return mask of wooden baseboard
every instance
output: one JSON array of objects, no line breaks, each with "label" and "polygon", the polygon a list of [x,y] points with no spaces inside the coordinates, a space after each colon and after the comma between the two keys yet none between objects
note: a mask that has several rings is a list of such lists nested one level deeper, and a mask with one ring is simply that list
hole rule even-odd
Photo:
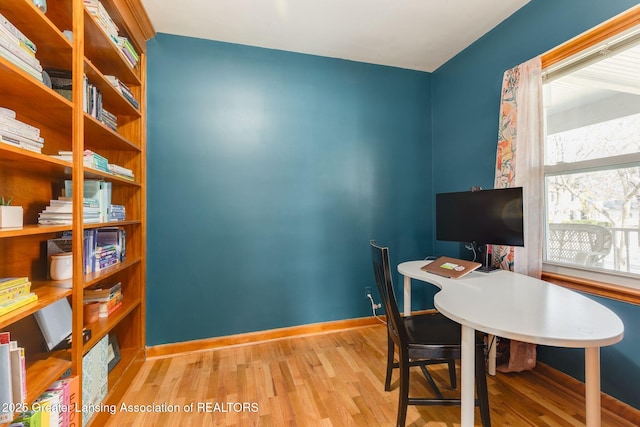
[{"label": "wooden baseboard", "polygon": [[[543,363],[537,362],[534,371],[539,374],[565,388],[570,392],[585,397],[585,387],[584,383],[562,372]],[[601,406],[612,413],[616,414],[625,420],[640,426],[640,410],[637,409],[608,395],[601,392]]]},{"label": "wooden baseboard", "polygon": [[331,332],[358,327],[362,327],[380,324],[380,321],[373,317],[368,317],[364,318],[358,318],[312,324],[254,332],[175,343],[165,344],[153,346],[147,348],[147,359],[172,356],[180,354],[209,350],[224,347],[253,344],[265,341],[299,336]]}]

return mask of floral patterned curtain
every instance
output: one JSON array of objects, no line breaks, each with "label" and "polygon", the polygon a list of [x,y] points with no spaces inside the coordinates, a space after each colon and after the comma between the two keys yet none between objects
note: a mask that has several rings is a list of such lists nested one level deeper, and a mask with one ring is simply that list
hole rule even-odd
[{"label": "floral patterned curtain", "polygon": [[[543,123],[541,61],[538,57],[504,72],[503,79],[498,138],[495,179],[494,188],[523,187],[524,221],[524,248],[493,245],[493,263],[502,268],[540,278],[542,265],[543,171]],[[520,371],[533,368],[536,362],[536,344],[505,340],[500,340],[498,347],[498,370],[505,372]]]},{"label": "floral patterned curtain", "polygon": [[493,246],[493,262],[502,268],[539,278],[541,274],[542,260],[543,178],[543,126],[541,60],[537,57],[513,68],[504,73],[501,102],[494,188],[523,187],[525,217],[524,222],[524,248]]}]

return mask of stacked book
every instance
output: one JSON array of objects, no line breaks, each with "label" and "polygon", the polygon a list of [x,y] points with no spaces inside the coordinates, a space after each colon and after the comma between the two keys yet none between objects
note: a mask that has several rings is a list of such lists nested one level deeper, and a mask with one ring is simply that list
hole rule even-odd
[{"label": "stacked book", "polygon": [[113,42],[117,44],[118,40],[118,27],[109,15],[101,2],[97,0],[84,0],[84,5],[88,12],[93,16],[94,16],[98,24],[105,32]]},{"label": "stacked book", "polygon": [[99,271],[114,265],[119,262],[116,245],[105,245],[103,246],[96,246],[95,251],[94,271]]},{"label": "stacked book", "polygon": [[103,124],[115,132],[117,132],[117,116],[116,116],[110,112],[103,108],[102,109],[102,114],[100,118],[99,119]]},{"label": "stacked book", "polygon": [[[30,410],[22,412],[12,422],[10,426],[53,426],[68,427],[74,425],[75,412],[81,411],[78,405],[78,397],[81,391],[79,377],[75,376],[73,377],[61,379],[55,382],[42,394],[36,399]],[[10,406],[27,408],[26,397],[22,400],[14,400],[14,404]]]},{"label": "stacked book", "polygon": [[[83,183],[83,190],[85,198],[96,202],[97,204],[99,215],[99,221],[95,222],[107,222],[109,217],[109,209],[111,205],[112,191],[112,183],[107,181],[86,179]],[[67,197],[73,197],[73,185],[72,180],[65,180],[65,188],[64,192]]]},{"label": "stacked book", "polygon": [[125,37],[118,36],[118,40],[116,44],[119,46],[122,52],[129,63],[132,67],[136,66],[139,60],[139,56],[135,49],[129,40]]},{"label": "stacked book", "polygon": [[130,89],[122,82],[116,77],[111,75],[106,75],[105,77],[117,91],[123,95],[135,108],[140,107],[138,103]]},{"label": "stacked book", "polygon": [[132,170],[115,164],[108,164],[109,172],[118,177],[134,181],[134,175]]},{"label": "stacked book", "polygon": [[40,135],[40,129],[23,122],[17,120],[15,111],[6,108],[0,107],[0,141],[9,144],[39,153],[40,153],[44,144],[44,139]]},{"label": "stacked book", "polygon": [[84,150],[84,166],[95,169],[105,172],[110,173],[108,160],[104,157],[96,153],[91,150]]},{"label": "stacked book", "polygon": [[[72,209],[72,199],[69,197],[60,197],[56,200],[50,200],[50,204],[39,214],[38,224],[43,225],[71,225],[73,221]],[[85,198],[83,202],[83,223],[97,223],[101,222],[100,208],[97,200],[90,198]]]},{"label": "stacked book", "polygon": [[84,290],[83,299],[84,304],[96,302],[100,302],[99,317],[106,318],[119,308],[122,306],[123,297],[121,281],[116,283],[108,285],[105,287],[100,286],[88,288]]},{"label": "stacked book", "polygon": [[37,300],[37,295],[31,291],[31,283],[27,277],[12,277],[8,278],[0,278],[0,316],[1,316],[30,303]]},{"label": "stacked book", "polygon": [[[96,153],[91,150],[85,150],[84,153],[83,162],[84,166],[90,168],[102,171],[102,172],[111,173],[109,166],[108,160],[104,157]],[[59,150],[57,155],[52,155],[52,157],[69,162],[73,162],[73,152],[65,150]]]},{"label": "stacked book", "polygon": [[109,217],[108,221],[111,222],[121,221],[125,221],[126,219],[126,215],[125,206],[123,205],[118,205],[112,204],[110,208]]},{"label": "stacked book", "polygon": [[0,57],[4,58],[41,82],[43,81],[42,74],[43,69],[39,61],[35,56],[36,52],[36,48],[35,44],[7,19],[0,13]]}]

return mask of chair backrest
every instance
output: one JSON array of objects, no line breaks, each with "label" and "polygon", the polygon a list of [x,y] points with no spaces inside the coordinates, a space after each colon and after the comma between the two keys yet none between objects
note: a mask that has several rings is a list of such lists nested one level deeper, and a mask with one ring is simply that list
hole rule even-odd
[{"label": "chair backrest", "polygon": [[557,261],[596,267],[611,250],[613,240],[611,231],[604,227],[591,224],[579,224],[549,224],[548,229],[547,259],[551,261]]},{"label": "chair backrest", "polygon": [[374,240],[370,240],[372,255],[373,269],[378,290],[384,306],[387,318],[387,327],[389,331],[389,335],[401,351],[405,348],[408,341],[407,333],[399,311],[393,285],[390,267],[389,256],[389,251],[387,247],[378,246]]}]

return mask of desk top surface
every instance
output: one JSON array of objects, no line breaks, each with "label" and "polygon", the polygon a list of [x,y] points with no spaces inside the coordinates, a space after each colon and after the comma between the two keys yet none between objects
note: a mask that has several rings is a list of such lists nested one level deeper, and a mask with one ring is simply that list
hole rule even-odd
[{"label": "desk top surface", "polygon": [[603,305],[577,292],[538,279],[508,271],[498,271],[489,273],[473,272],[459,279],[450,279],[420,270],[427,262],[422,260],[405,262],[398,266],[398,271],[405,276],[432,284],[442,289],[434,296],[434,303],[437,309],[451,319],[480,331],[511,339],[545,345],[580,348],[610,345],[622,340],[625,325],[615,313]]}]

